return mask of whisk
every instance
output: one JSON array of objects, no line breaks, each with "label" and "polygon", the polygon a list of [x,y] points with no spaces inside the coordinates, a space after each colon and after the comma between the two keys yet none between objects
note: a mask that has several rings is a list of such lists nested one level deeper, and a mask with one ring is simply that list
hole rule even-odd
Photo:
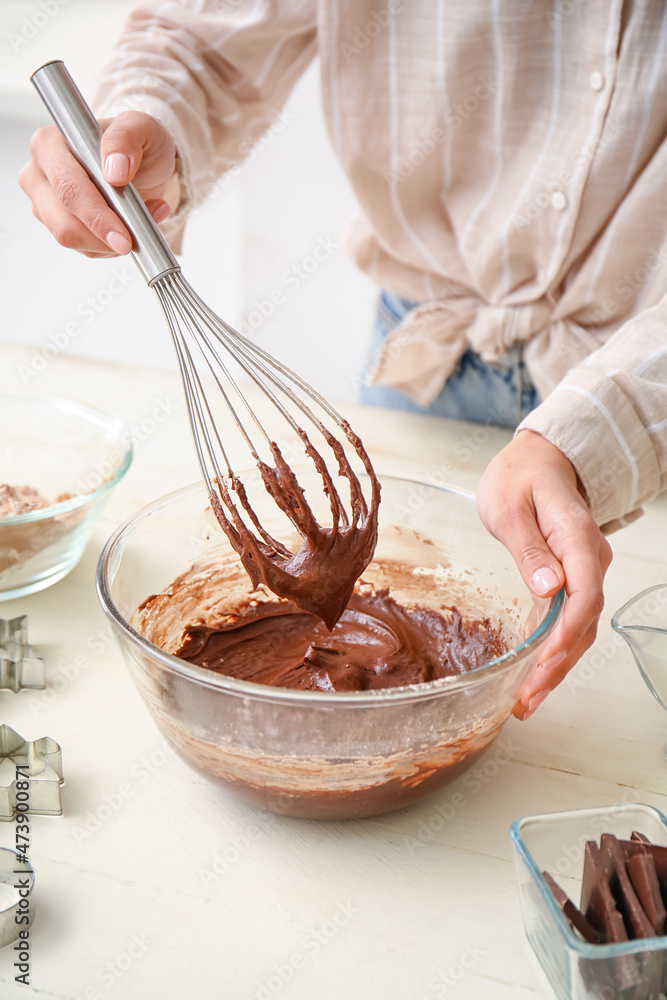
[{"label": "whisk", "polygon": [[[177,354],[198,461],[215,515],[256,587],[260,582],[280,596],[290,598],[302,609],[318,615],[331,629],[345,608],[356,581],[371,560],[376,542],[380,487],[369,458],[358,436],[336,410],[300,377],[218,317],[186,282],[178,263],[133,185],[116,188],[104,181],[100,156],[102,129],[62,61],[52,61],[39,68],[30,78],[76,158],[133,236],[133,259],[160,302]],[[259,470],[265,488],[301,536],[295,553],[262,527],[241,480],[233,470],[228,451],[219,433],[202,379],[212,378]],[[286,461],[277,443],[269,436],[229,368],[232,359],[263,392],[299,439],[318,473],[329,502],[331,527],[320,526],[292,469]],[[301,422],[303,418],[337,460],[338,476],[348,481],[349,511],[324,460],[322,443],[316,448]],[[371,495],[368,501],[348,456],[344,441],[359,457],[367,475]]]}]

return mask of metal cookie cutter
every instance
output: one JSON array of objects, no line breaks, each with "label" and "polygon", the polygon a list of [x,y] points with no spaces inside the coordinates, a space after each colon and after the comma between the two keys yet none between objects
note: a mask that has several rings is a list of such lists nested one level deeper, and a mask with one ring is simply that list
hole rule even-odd
[{"label": "metal cookie cutter", "polygon": [[28,930],[33,922],[34,909],[30,902],[30,897],[34,884],[34,872],[29,862],[10,849],[0,847],[0,949],[18,940],[21,931]]},{"label": "metal cookie cutter", "polygon": [[[16,780],[29,782],[26,799],[22,793],[21,799],[29,807],[24,811],[34,814],[58,816],[63,813],[60,786],[64,783],[61,746],[48,736],[34,741],[26,741],[8,725],[4,724],[0,726],[0,820],[12,820],[16,813],[17,797]],[[17,765],[23,765],[17,777]]]},{"label": "metal cookie cutter", "polygon": [[10,619],[0,618],[0,689],[8,689],[16,693],[23,689],[43,689],[45,685],[44,663],[41,657],[37,656],[28,641],[28,619],[26,615]]}]

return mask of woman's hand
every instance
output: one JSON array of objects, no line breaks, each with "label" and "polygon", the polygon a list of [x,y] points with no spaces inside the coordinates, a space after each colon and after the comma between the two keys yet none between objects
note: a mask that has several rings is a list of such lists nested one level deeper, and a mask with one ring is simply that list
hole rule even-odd
[{"label": "woman's hand", "polygon": [[[32,212],[51,232],[59,243],[91,257],[104,257],[128,253],[133,245],[130,233],[106,202],[83,168],[71,153],[63,136],[55,125],[35,131],[31,141],[31,159],[19,174],[19,184],[32,201]],[[180,203],[180,186],[175,168],[175,144],[170,134],[157,120],[142,112],[128,111],[113,119],[100,122],[104,132],[101,144],[101,155],[106,181],[118,187],[133,181],[156,222],[162,222]]]},{"label": "woman's hand", "polygon": [[574,467],[559,449],[537,433],[525,429],[490,462],[481,480],[478,492],[478,506],[481,518],[487,528],[511,553],[526,584],[534,594],[544,597],[553,595],[564,583],[567,596],[561,620],[543,647],[520,692],[514,715],[520,719],[528,718],[594,642],[599,618],[603,608],[603,580],[612,558],[611,548],[601,533],[579,491]]}]

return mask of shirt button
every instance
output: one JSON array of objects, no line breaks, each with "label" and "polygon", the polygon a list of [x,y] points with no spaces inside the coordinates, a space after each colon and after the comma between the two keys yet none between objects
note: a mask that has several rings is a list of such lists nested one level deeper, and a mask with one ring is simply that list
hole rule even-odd
[{"label": "shirt button", "polygon": [[602,73],[598,71],[593,71],[590,76],[590,85],[592,89],[596,91],[600,91],[603,89],[605,81]]},{"label": "shirt button", "polygon": [[559,211],[563,211],[567,206],[568,202],[565,194],[561,191],[555,191],[551,196],[551,203],[553,208]]}]

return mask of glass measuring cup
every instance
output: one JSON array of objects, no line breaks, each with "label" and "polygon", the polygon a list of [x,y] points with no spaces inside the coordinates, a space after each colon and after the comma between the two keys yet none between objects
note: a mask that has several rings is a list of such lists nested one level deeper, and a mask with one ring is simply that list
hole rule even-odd
[{"label": "glass measuring cup", "polygon": [[[654,696],[663,708],[667,710],[667,584],[659,584],[641,592],[621,607],[612,617],[611,624],[612,628],[625,639],[632,651],[635,661],[644,680]],[[667,743],[664,748],[667,759]]]}]

